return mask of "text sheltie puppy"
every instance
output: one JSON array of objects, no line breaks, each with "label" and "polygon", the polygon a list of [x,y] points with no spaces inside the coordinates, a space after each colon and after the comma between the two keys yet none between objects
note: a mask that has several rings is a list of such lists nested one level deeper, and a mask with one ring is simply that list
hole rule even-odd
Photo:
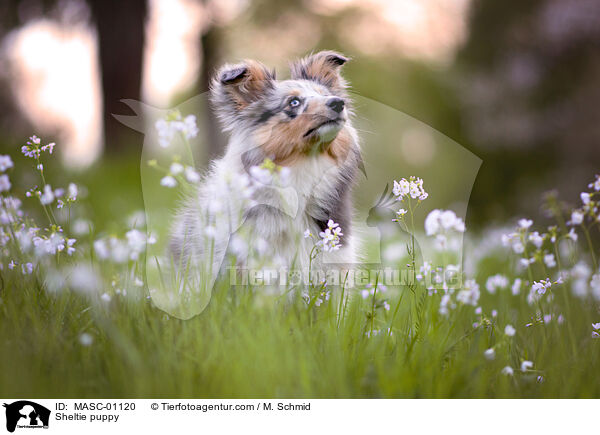
[{"label": "text sheltie puppy", "polygon": [[[349,103],[345,81],[340,74],[341,67],[349,59],[333,51],[323,51],[291,63],[291,80],[276,81],[275,74],[259,62],[249,60],[237,65],[225,65],[217,72],[210,89],[211,103],[230,138],[224,157],[213,162],[210,170],[194,194],[186,199],[175,220],[171,240],[171,251],[176,262],[182,270],[209,264],[207,271],[215,276],[229,252],[234,254],[237,266],[250,268],[273,266],[305,271],[308,267],[319,268],[327,264],[348,265],[355,260],[355,241],[351,226],[352,214],[351,189],[360,164],[358,136],[349,119]],[[341,248],[333,250],[313,250],[316,241],[332,220],[342,228]]]}]

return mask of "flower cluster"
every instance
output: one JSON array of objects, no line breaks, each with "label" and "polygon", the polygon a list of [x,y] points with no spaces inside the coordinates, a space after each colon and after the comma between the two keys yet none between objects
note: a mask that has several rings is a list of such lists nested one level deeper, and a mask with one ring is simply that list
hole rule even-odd
[{"label": "flower cluster", "polygon": [[77,198],[79,189],[77,185],[73,183],[70,183],[66,191],[62,188],[53,189],[50,184],[45,184],[42,189],[35,187],[26,192],[26,197],[37,197],[43,206],[50,205],[56,200],[56,208],[61,209],[67,204],[74,202]]},{"label": "flower cluster", "polygon": [[422,179],[414,176],[410,176],[409,180],[403,178],[399,181],[394,180],[393,193],[399,201],[403,201],[403,200],[408,197],[422,201],[428,198],[428,193],[424,190],[423,183]]},{"label": "flower cluster", "polygon": [[587,192],[581,192],[580,197],[582,203],[581,207],[575,209],[571,211],[571,218],[568,222],[569,225],[575,226],[584,224],[586,217],[592,222],[600,222],[599,203],[597,198],[600,193],[600,175],[596,175],[595,181],[589,184],[587,187],[593,191]]},{"label": "flower cluster", "polygon": [[334,222],[333,220],[329,219],[325,231],[319,233],[320,240],[318,241],[318,245],[322,246],[325,252],[331,252],[339,250],[341,246],[341,237],[343,236],[342,229],[339,224]]},{"label": "flower cluster", "polygon": [[156,243],[156,239],[153,235],[148,236],[137,229],[130,229],[125,236],[125,240],[112,236],[107,238],[99,239],[94,242],[94,250],[98,258],[102,260],[110,260],[116,263],[124,263],[130,260],[135,261],[140,259],[141,254],[145,252],[147,245]]},{"label": "flower cluster", "polygon": [[[162,187],[173,188],[177,186],[180,182],[185,181],[191,184],[196,184],[202,179],[198,173],[193,167],[182,164],[176,161],[173,161],[167,170],[162,170],[167,174],[159,180]],[[152,167],[160,169],[156,160],[151,160],[147,163]]]},{"label": "flower cluster", "polygon": [[[26,157],[33,158],[39,160],[42,153],[48,151],[49,154],[52,154],[56,143],[50,143],[46,145],[41,145],[41,139],[34,135],[29,138],[27,144],[22,146],[21,151]],[[38,167],[41,171],[44,167]]]},{"label": "flower cluster", "polygon": [[[360,292],[361,297],[365,300],[370,299],[374,308],[377,309],[382,308],[386,311],[389,311],[391,307],[387,299],[381,297],[386,294],[388,289],[385,285],[377,283],[377,287],[370,283]],[[373,296],[375,298],[373,301]]]},{"label": "flower cluster", "polygon": [[497,290],[508,288],[509,284],[509,281],[507,277],[501,274],[498,274],[488,277],[486,284],[486,290],[491,294],[495,294]]},{"label": "flower cluster", "polygon": [[249,172],[253,180],[265,185],[287,186],[290,181],[291,172],[290,168],[277,165],[270,158],[266,158],[261,165],[250,167]]},{"label": "flower cluster", "polygon": [[0,155],[0,172],[2,173],[9,169],[14,167],[13,161],[9,155]]},{"label": "flower cluster", "polygon": [[459,290],[455,294],[453,289],[450,289],[442,295],[438,312],[445,316],[449,315],[450,311],[455,309],[458,305],[466,305],[475,307],[478,305],[481,293],[479,285],[474,279],[467,279]]},{"label": "flower cluster", "polygon": [[427,235],[430,236],[442,235],[449,231],[455,231],[461,233],[465,231],[465,225],[462,219],[456,216],[455,212],[448,210],[443,210],[435,209],[429,213],[425,220],[425,230]]},{"label": "flower cluster", "polygon": [[9,270],[20,270],[23,275],[30,275],[39,270],[43,270],[51,266],[63,253],[70,257],[75,254],[77,240],[66,235],[62,227],[58,223],[52,212],[48,213],[46,206],[56,202],[59,209],[67,202],[72,202],[77,198],[78,188],[72,182],[67,189],[54,189],[46,183],[43,174],[43,166],[40,162],[41,153],[53,154],[55,144],[41,145],[41,139],[33,135],[21,149],[24,155],[37,161],[37,169],[41,175],[42,183],[41,188],[35,187],[27,191],[25,196],[38,198],[46,213],[48,220],[48,226],[37,225],[34,219],[22,210],[22,200],[10,195],[11,183],[6,171],[14,167],[11,157],[7,155],[0,156],[0,189],[3,193],[0,197],[0,242],[2,262],[0,264],[0,270],[6,265]]},{"label": "flower cluster", "polygon": [[196,117],[193,115],[187,115],[184,119],[178,109],[169,113],[164,119],[160,119],[154,124],[157,131],[159,145],[164,148],[169,147],[177,134],[181,134],[184,139],[188,140],[197,136],[199,131],[196,122]]},{"label": "flower cluster", "polygon": [[49,235],[37,235],[38,233],[37,229],[29,229],[37,234],[32,237],[32,242],[36,256],[40,257],[46,255],[54,255],[65,250],[68,255],[72,255],[75,251],[74,245],[77,239],[67,238],[62,235],[62,230],[60,227],[56,227]]},{"label": "flower cluster", "polygon": [[550,226],[547,233],[541,233],[537,231],[529,231],[534,221],[527,219],[519,219],[517,229],[510,233],[502,235],[502,244],[507,247],[510,247],[514,253],[520,255],[519,263],[522,267],[527,268],[531,265],[537,262],[544,267],[551,269],[557,267],[557,259],[553,251],[557,251],[559,240],[570,240],[574,242],[578,241],[578,235],[572,227],[567,233],[561,233],[556,226]]}]

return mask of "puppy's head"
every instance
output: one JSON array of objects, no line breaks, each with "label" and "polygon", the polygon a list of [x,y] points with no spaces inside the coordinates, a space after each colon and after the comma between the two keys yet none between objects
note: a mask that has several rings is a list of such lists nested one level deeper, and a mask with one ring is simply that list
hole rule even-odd
[{"label": "puppy's head", "polygon": [[290,80],[279,81],[275,80],[275,73],[256,61],[246,61],[237,65],[225,65],[218,73],[212,83],[211,96],[214,107],[226,130],[241,129],[252,138],[253,145],[259,147],[263,154],[279,164],[286,165],[305,156],[325,153],[335,159],[346,157],[352,142],[352,136],[346,127],[348,118],[346,83],[340,74],[341,67],[348,59],[340,54],[330,51],[323,51],[292,63]]}]

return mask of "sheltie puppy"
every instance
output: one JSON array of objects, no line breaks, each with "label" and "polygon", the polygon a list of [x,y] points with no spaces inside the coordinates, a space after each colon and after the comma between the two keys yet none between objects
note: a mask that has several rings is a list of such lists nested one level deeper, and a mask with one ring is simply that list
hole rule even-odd
[{"label": "sheltie puppy", "polygon": [[[181,206],[173,225],[170,247],[175,262],[182,271],[203,264],[210,266],[205,270],[214,277],[223,266],[223,260],[233,254],[237,267],[249,268],[274,267],[286,270],[301,270],[305,275],[308,268],[321,269],[334,265],[347,266],[355,261],[355,242],[351,224],[353,210],[351,196],[353,183],[361,163],[357,132],[351,125],[347,84],[340,74],[341,68],[349,59],[334,51],[323,51],[291,63],[291,79],[278,81],[274,73],[259,62],[250,60],[234,65],[223,65],[212,80],[210,96],[214,110],[230,137],[224,157],[213,162],[209,171],[196,191]],[[321,240],[333,224],[338,224],[342,234],[338,246],[325,246]]]}]

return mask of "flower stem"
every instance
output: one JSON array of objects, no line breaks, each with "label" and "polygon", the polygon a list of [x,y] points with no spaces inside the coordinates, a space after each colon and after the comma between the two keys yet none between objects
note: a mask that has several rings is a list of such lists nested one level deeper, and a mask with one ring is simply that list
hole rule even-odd
[{"label": "flower stem", "polygon": [[594,248],[589,232],[585,224],[582,224],[581,226],[585,234],[590,251],[590,252],[594,266],[594,270],[598,270],[598,265],[597,260],[595,254]]}]

